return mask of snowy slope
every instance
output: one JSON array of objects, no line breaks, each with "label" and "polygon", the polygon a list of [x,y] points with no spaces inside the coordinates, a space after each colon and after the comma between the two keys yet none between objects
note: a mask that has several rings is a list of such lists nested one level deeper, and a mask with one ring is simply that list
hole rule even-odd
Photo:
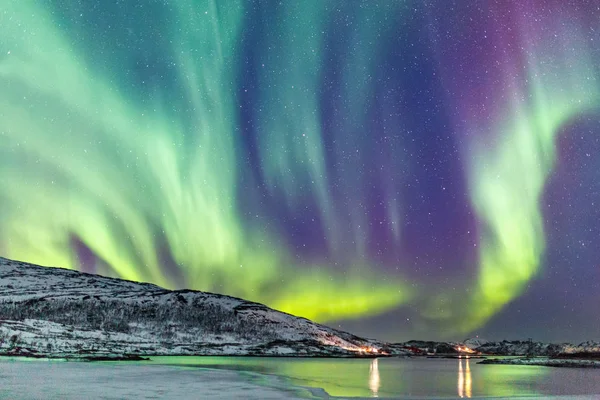
[{"label": "snowy slope", "polygon": [[475,349],[484,345],[488,343],[490,341],[477,337],[473,337],[475,338],[469,338],[463,341],[463,345],[468,348],[473,349]]},{"label": "snowy slope", "polygon": [[473,349],[480,353],[490,355],[515,356],[529,356],[542,357],[565,358],[571,359],[578,358],[591,358],[600,360],[600,342],[589,341],[576,345],[568,343],[562,343],[558,344],[554,343],[532,342],[526,341],[504,341],[498,342],[487,342]]},{"label": "snowy slope", "polygon": [[471,338],[460,342],[443,342],[411,340],[407,342],[391,344],[386,347],[391,354],[396,354],[400,350],[410,350],[413,355],[455,355],[466,354],[488,356],[523,356],[546,357],[566,359],[591,359],[600,360],[600,342],[589,341],[576,345],[565,343],[550,343],[522,341],[521,340],[493,342],[478,338]]},{"label": "snowy slope", "polygon": [[565,354],[572,354],[589,353],[596,354],[600,355],[600,342],[592,341],[587,341],[577,345],[566,345],[562,352]]},{"label": "snowy slope", "polygon": [[542,356],[554,356],[563,351],[564,345],[562,344],[552,344],[539,342],[519,341],[505,341],[507,340],[499,342],[488,342],[476,348],[476,350],[485,354],[512,356],[523,356],[527,355]]},{"label": "snowy slope", "polygon": [[60,357],[108,357],[128,355],[259,355],[319,356],[332,355],[340,356],[376,355],[383,344],[364,339],[314,323],[308,320],[273,310],[263,305],[232,297],[190,290],[169,291],[151,284],[139,283],[87,274],[64,269],[42,267],[0,258],[0,355],[13,354]]}]

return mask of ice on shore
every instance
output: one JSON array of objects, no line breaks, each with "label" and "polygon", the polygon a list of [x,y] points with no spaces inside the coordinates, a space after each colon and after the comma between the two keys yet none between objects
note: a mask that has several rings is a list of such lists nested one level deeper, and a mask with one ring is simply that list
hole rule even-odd
[{"label": "ice on shore", "polygon": [[105,400],[140,399],[272,399],[287,399],[311,397],[310,392],[301,388],[287,387],[280,378],[228,371],[156,365],[46,361],[39,360],[29,361],[5,359],[0,361],[0,398],[16,400],[34,399],[59,400],[101,399]]}]

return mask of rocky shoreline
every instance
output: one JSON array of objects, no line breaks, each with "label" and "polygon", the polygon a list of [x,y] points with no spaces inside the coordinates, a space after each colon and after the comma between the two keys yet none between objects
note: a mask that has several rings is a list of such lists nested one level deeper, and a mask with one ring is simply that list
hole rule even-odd
[{"label": "rocky shoreline", "polygon": [[477,363],[480,364],[503,365],[515,365],[538,366],[552,367],[571,368],[600,368],[600,360],[584,359],[546,358],[507,358],[505,359],[489,358]]}]

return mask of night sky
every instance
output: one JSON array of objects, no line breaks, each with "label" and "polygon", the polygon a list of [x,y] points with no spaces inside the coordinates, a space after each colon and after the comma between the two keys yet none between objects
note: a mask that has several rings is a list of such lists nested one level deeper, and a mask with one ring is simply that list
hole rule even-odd
[{"label": "night sky", "polygon": [[359,334],[394,341],[410,339],[519,338],[558,341],[600,340],[600,2],[583,0],[416,1],[366,0],[113,0],[3,0],[0,9],[0,254],[9,258],[158,284],[170,288],[191,288],[239,296]]}]

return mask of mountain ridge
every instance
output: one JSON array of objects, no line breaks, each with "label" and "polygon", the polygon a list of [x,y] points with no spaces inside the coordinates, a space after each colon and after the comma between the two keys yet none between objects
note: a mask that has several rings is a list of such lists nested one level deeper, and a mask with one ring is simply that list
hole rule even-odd
[{"label": "mountain ridge", "polygon": [[363,357],[394,356],[471,355],[528,356],[567,358],[600,358],[600,342],[588,341],[576,345],[568,343],[555,344],[520,340],[495,342],[472,337],[461,342],[443,342],[416,340],[399,343],[389,343],[364,338],[273,309],[262,304],[227,295],[186,289],[169,290],[150,283],[136,282],[54,267],[45,267],[0,257],[0,355],[15,356],[97,359],[135,358],[156,355],[221,355]]},{"label": "mountain ridge", "polygon": [[271,309],[265,305],[230,296],[187,289],[169,290],[150,283],[141,283],[52,267],[43,267],[32,264],[0,258],[0,355],[16,355],[74,357],[103,357],[165,355],[275,355],[298,356],[369,356],[381,353],[381,342],[360,337],[315,323],[307,319]]}]

